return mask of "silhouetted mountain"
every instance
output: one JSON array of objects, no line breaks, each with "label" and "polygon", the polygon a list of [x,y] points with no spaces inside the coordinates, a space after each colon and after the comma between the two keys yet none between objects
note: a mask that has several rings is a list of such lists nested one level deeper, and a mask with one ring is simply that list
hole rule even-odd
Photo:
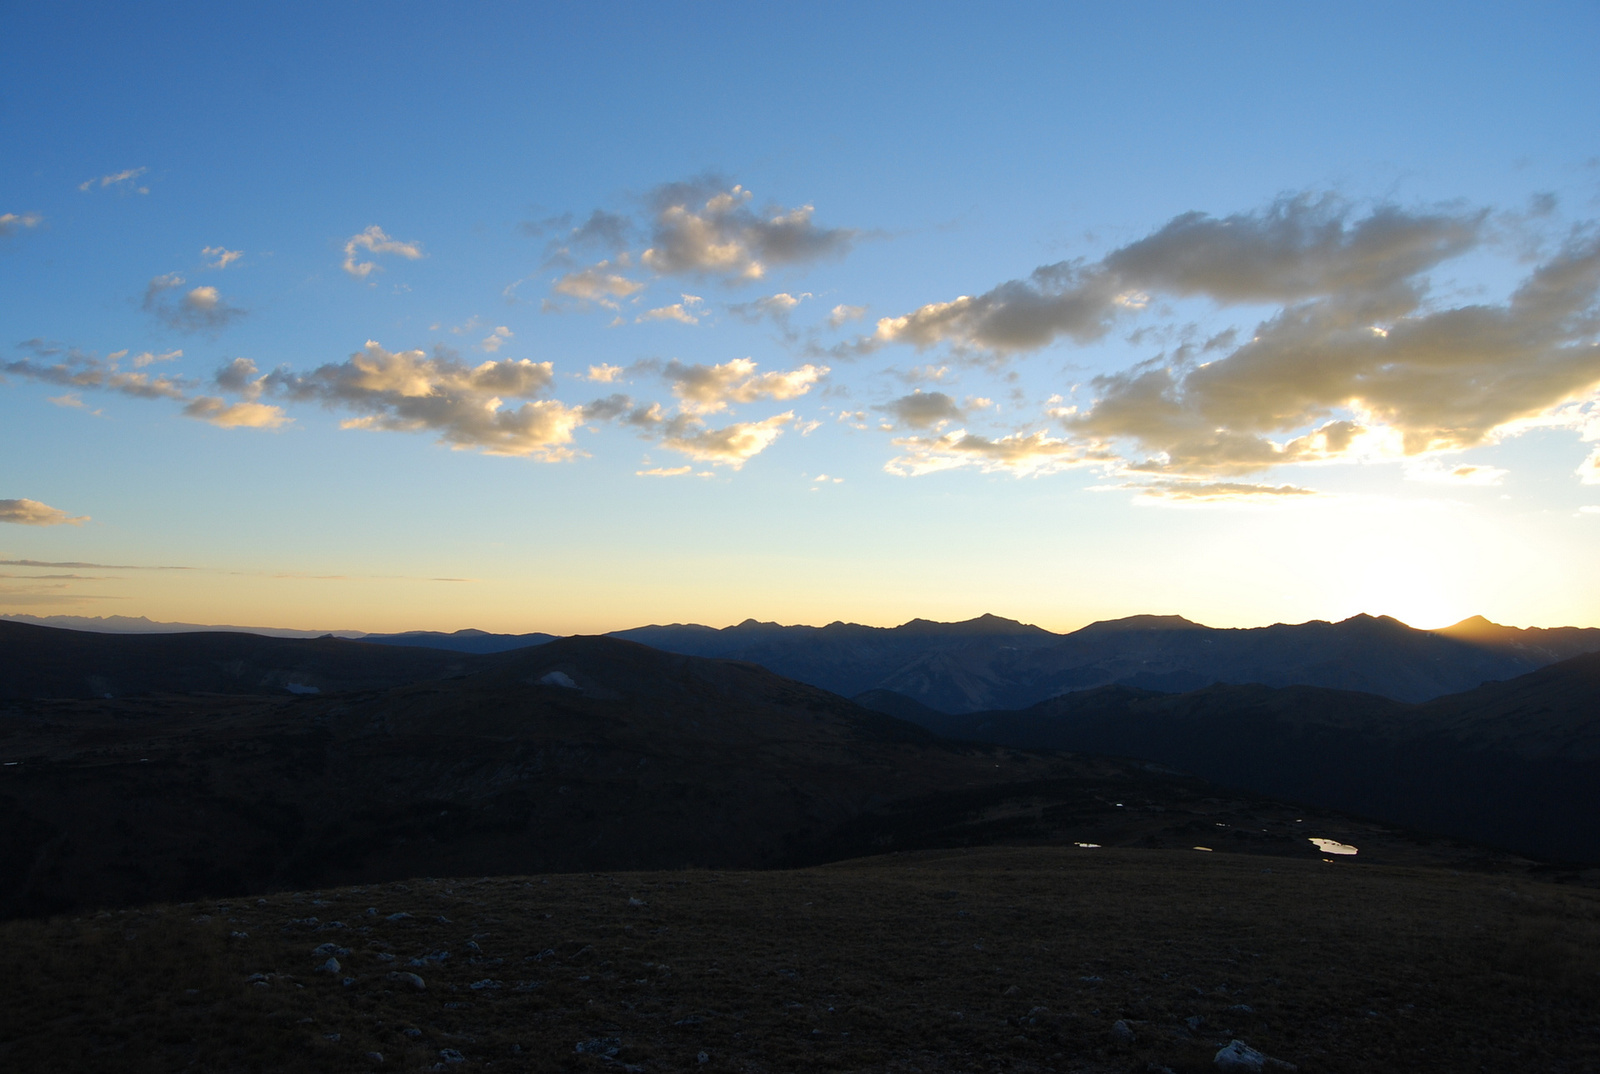
[{"label": "silhouetted mountain", "polygon": [[1182,847],[1228,835],[1231,849],[1314,857],[1311,834],[1356,842],[1377,861],[1459,860],[1463,853],[1342,817],[1241,795],[1132,763],[957,743],[750,664],[686,657],[611,638],[569,638],[483,660],[474,674],[390,688],[312,697],[154,696],[108,700],[13,701],[0,708],[0,915],[432,875],[803,864],[892,849],[1030,842]]},{"label": "silhouetted mountain", "polygon": [[1484,647],[1521,654],[1544,663],[1562,660],[1585,653],[1600,651],[1600,628],[1559,627],[1555,628],[1515,628],[1494,623],[1481,616],[1474,616],[1434,632]]},{"label": "silhouetted mountain", "polygon": [[0,621],[0,699],[121,697],[140,694],[201,692],[231,694],[308,693],[375,688],[464,673],[474,666],[468,656],[435,649],[404,650],[335,638],[289,639],[242,633],[118,634],[67,630]]},{"label": "silhouetted mountain", "polygon": [[1544,857],[1600,862],[1600,654],[1586,654],[1510,680],[1411,706],[1375,695],[1304,686],[1218,685],[1174,696],[1115,685],[1059,696],[1025,710],[909,718],[942,735],[1020,747],[1064,749],[1144,758],[1235,788],[1322,805],[1477,840]]},{"label": "silhouetted mountain", "polygon": [[779,673],[851,697],[873,689],[890,690],[936,710],[954,713],[1025,707],[1059,694],[1118,683],[1173,694],[1217,683],[1303,684],[1374,693],[1404,701],[1418,701],[1522,674],[1575,651],[1600,651],[1600,630],[1567,628],[1534,636],[1522,631],[1489,639],[1416,630],[1391,618],[1359,615],[1338,623],[1321,622],[1242,629],[1213,629],[1174,615],[1143,615],[1095,623],[1065,636],[990,615],[951,625],[916,620],[893,629],[834,623],[822,628],[747,622],[721,630],[685,625],[646,627],[614,634],[670,651],[756,662]]},{"label": "silhouetted mountain", "polygon": [[500,653],[542,644],[555,640],[556,636],[543,633],[509,634],[496,634],[468,628],[449,633],[434,631],[412,631],[395,634],[364,634],[360,640],[366,643],[384,645],[429,648],[476,654]]}]

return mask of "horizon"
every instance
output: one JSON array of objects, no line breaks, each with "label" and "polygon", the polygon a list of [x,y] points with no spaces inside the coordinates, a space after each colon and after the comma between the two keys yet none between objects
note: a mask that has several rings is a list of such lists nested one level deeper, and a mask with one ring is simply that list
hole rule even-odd
[{"label": "horizon", "polygon": [[1173,613],[1138,613],[1066,627],[1054,628],[989,612],[963,620],[933,620],[921,616],[890,624],[866,623],[837,619],[824,623],[808,623],[759,620],[750,617],[722,625],[684,621],[637,623],[601,631],[562,633],[534,628],[510,631],[484,631],[476,627],[460,627],[449,630],[414,628],[398,631],[368,631],[353,627],[318,628],[277,625],[225,623],[195,623],[152,619],[147,616],[106,615],[100,616],[79,616],[66,613],[46,614],[0,612],[0,621],[17,621],[46,626],[61,626],[65,629],[86,629],[50,622],[56,620],[111,623],[117,620],[146,623],[156,627],[167,626],[225,631],[284,631],[318,635],[355,635],[354,641],[364,636],[421,633],[450,635],[471,632],[510,636],[542,633],[554,637],[604,636],[633,630],[662,627],[701,627],[721,631],[748,625],[820,629],[831,626],[856,626],[889,631],[919,622],[954,627],[990,618],[1063,636],[1101,624],[1122,622],[1132,619],[1179,619],[1205,629],[1262,629],[1272,626],[1299,626],[1314,623],[1336,624],[1359,618],[1389,619],[1411,630],[1435,633],[1478,620],[1494,626],[1518,630],[1575,629],[1573,624],[1515,624],[1499,622],[1477,614],[1439,625],[1420,626],[1388,614],[1361,612],[1339,619],[1315,618],[1293,622],[1280,621],[1242,626],[1220,627]]},{"label": "horizon", "polygon": [[0,49],[0,486],[0,614],[137,617],[173,623],[360,623],[360,632],[602,633],[648,623],[964,622],[993,608],[1059,633],[1155,606],[1220,629],[1387,614],[1404,623],[1600,624],[1600,206],[1598,8],[1557,2],[1540,15],[1438,4],[1302,9],[1006,5],[976,24],[956,5],[816,5],[803,16],[717,4],[600,12],[488,4],[450,13],[427,6],[169,4],[19,9]]}]

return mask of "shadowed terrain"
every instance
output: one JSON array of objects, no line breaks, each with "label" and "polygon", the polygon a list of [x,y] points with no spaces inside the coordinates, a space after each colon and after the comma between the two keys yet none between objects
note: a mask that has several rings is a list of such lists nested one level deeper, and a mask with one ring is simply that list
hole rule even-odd
[{"label": "shadowed terrain", "polygon": [[1600,895],[1579,888],[1445,871],[1235,855],[1068,847],[935,852],[875,857],[797,871],[615,873],[413,881],[0,924],[0,944],[17,970],[0,976],[0,1066],[13,1071],[359,1071],[370,1070],[1018,1072],[1213,1074],[1215,1054],[1235,1040],[1304,1074],[1348,1072],[1593,1071],[1600,1062]]},{"label": "shadowed terrain", "polygon": [[1379,816],[1401,824],[1487,842],[1539,857],[1600,862],[1600,654],[1589,653],[1512,679],[1412,706],[1377,696],[1309,687],[1214,686],[1184,694],[1161,694],[1124,687],[1108,687],[1060,696],[1021,711],[946,716],[889,694],[864,695],[860,700],[952,737],[1030,748],[1052,748],[1146,758],[1230,787]]}]

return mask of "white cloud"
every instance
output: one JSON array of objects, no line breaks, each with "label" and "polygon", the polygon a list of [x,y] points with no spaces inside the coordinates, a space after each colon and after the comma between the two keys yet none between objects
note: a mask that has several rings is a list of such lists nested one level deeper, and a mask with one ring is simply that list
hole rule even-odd
[{"label": "white cloud", "polygon": [[[552,364],[509,359],[468,366],[444,353],[430,358],[421,350],[390,352],[373,340],[344,362],[328,364],[303,375],[279,369],[254,382],[247,382],[253,366],[245,370],[235,363],[218,373],[219,385],[254,383],[263,394],[359,412],[340,424],[345,428],[438,432],[441,441],[459,449],[476,449],[486,454],[522,456],[554,461],[573,457],[572,433],[585,419],[584,408],[537,397],[553,383]],[[516,406],[506,405],[507,398],[527,400]]]},{"label": "white cloud", "polygon": [[1407,480],[1436,484],[1479,486],[1498,486],[1509,471],[1491,466],[1462,464],[1451,465],[1436,457],[1428,456],[1408,461],[1404,468],[1404,473]]},{"label": "white cloud", "polygon": [[[158,362],[173,361],[182,357],[184,353],[182,349],[176,349],[158,354],[150,351],[141,352],[132,359],[133,366],[137,368],[143,368]],[[115,358],[127,352],[119,352],[109,357]]]},{"label": "white cloud", "polygon": [[762,451],[778,438],[784,425],[793,420],[793,412],[786,412],[761,421],[737,423],[718,429],[703,428],[693,416],[683,415],[669,423],[661,442],[663,446],[686,455],[695,460],[740,469],[746,461]]},{"label": "white cloud", "polygon": [[24,229],[29,229],[39,226],[44,219],[39,213],[30,212],[21,214],[13,213],[0,214],[0,237],[8,237]]},{"label": "white cloud", "polygon": [[505,342],[513,337],[514,333],[507,326],[499,326],[494,329],[491,334],[481,341],[480,346],[486,353],[496,353]]},{"label": "white cloud", "polygon": [[31,499],[0,499],[0,523],[9,523],[39,526],[50,526],[66,524],[79,525],[89,520],[89,516],[69,516],[66,512]]},{"label": "white cloud", "polygon": [[364,279],[375,271],[382,271],[374,260],[359,261],[357,251],[364,249],[373,255],[390,254],[410,260],[419,260],[424,256],[420,243],[393,240],[376,224],[353,236],[345,243],[342,267],[348,274],[359,279]]},{"label": "white cloud", "polygon": [[149,168],[141,167],[101,176],[97,179],[91,179],[79,184],[78,189],[87,192],[97,186],[103,188],[114,186],[126,190],[131,190],[140,194],[149,194],[149,186],[137,185],[136,180],[147,172]]},{"label": "white cloud", "polygon": [[1580,483],[1588,485],[1600,485],[1600,448],[1597,448],[1586,457],[1576,470]]},{"label": "white cloud", "polygon": [[593,382],[608,383],[617,381],[624,372],[621,366],[602,364],[588,366],[586,379]]},{"label": "white cloud", "polygon": [[803,395],[829,371],[827,367],[808,364],[787,372],[756,373],[757,364],[748,357],[716,365],[686,364],[673,360],[662,371],[686,411],[693,413],[711,413],[725,410],[730,403],[748,403],[762,398],[784,400]]},{"label": "white cloud", "polygon": [[1135,501],[1170,504],[1210,504],[1252,502],[1270,502],[1321,495],[1313,490],[1290,485],[1271,486],[1267,485],[1231,482],[1193,482],[1169,481],[1141,485],[1126,484],[1119,487],[1136,491]]},{"label": "white cloud", "polygon": [[568,273],[558,278],[552,286],[553,292],[587,302],[592,302],[610,309],[618,309],[616,300],[629,297],[643,289],[646,285],[611,271],[611,262],[603,260],[592,267]]},{"label": "white cloud", "polygon": [[643,264],[663,275],[693,274],[717,278],[731,284],[761,279],[771,265],[797,264],[846,253],[859,235],[854,230],[821,228],[812,223],[813,207],[807,204],[791,210],[771,205],[758,214],[749,207],[752,193],[737,185],[725,190],[712,181],[667,184],[654,192],[651,244],[640,257]]},{"label": "white cloud", "polygon": [[289,420],[280,407],[251,401],[227,402],[219,397],[199,396],[189,401],[184,410],[184,414],[224,428],[277,428]]},{"label": "white cloud", "polygon": [[635,472],[637,476],[670,477],[691,475],[694,468],[690,465],[684,465],[679,467],[669,468],[661,467],[639,470]]},{"label": "white cloud", "polygon": [[637,318],[636,322],[655,320],[671,320],[690,325],[699,324],[699,319],[692,310],[703,301],[699,296],[684,294],[681,302],[662,307],[647,310]]},{"label": "white cloud", "polygon": [[904,453],[885,464],[886,472],[902,476],[917,476],[951,469],[971,467],[984,472],[1007,472],[1019,475],[1044,474],[1087,464],[1107,462],[1104,454],[1095,454],[1070,441],[1048,437],[1043,431],[1016,433],[993,439],[960,429],[935,437],[909,437],[892,440]]},{"label": "white cloud", "polygon": [[837,328],[849,322],[860,320],[866,314],[867,306],[838,304],[832,308],[828,321],[830,327]]},{"label": "white cloud", "polygon": [[243,257],[243,251],[232,251],[220,246],[207,246],[201,251],[202,257],[213,259],[207,263],[207,268],[222,269]]}]

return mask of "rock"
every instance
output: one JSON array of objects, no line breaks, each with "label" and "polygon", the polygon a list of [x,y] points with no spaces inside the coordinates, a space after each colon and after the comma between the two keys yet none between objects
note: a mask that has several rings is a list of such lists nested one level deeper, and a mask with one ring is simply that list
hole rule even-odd
[{"label": "rock", "polygon": [[1237,1004],[1227,1008],[1229,1013],[1244,1014],[1254,1014],[1254,1008],[1247,1004]]},{"label": "rock", "polygon": [[326,961],[319,966],[315,972],[337,976],[340,972],[342,967],[337,958],[333,957],[329,957]]},{"label": "rock", "polygon": [[568,675],[560,671],[552,671],[543,676],[538,680],[538,684],[556,686],[567,689],[578,689],[577,683]]},{"label": "rock", "polygon": [[348,957],[351,952],[349,948],[339,946],[330,942],[319,945],[311,953],[318,958],[336,957],[341,958]]},{"label": "rock", "polygon": [[440,1051],[440,1058],[447,1063],[458,1063],[465,1062],[466,1058],[462,1052],[452,1048],[445,1048]]},{"label": "rock", "polygon": [[382,1052],[370,1051],[364,1056],[369,1060],[380,1065],[384,1062],[384,1058]]},{"label": "rock", "polygon": [[702,1051],[697,1054],[697,1063],[702,1065],[709,1062],[709,1057],[708,1053]]},{"label": "rock", "polygon": [[579,1054],[585,1054],[601,1056],[609,1058],[617,1055],[621,1048],[621,1039],[614,1037],[596,1038],[578,1042],[575,1046],[575,1051]]},{"label": "rock", "polygon": [[635,897],[630,897],[627,904],[631,907],[643,907],[648,905],[646,902]]},{"label": "rock", "polygon": [[384,919],[389,922],[397,922],[409,919],[413,916],[408,913],[401,911],[389,915]]},{"label": "rock", "polygon": [[426,985],[424,979],[413,973],[402,971],[394,971],[388,974],[388,979],[397,983],[404,984],[418,991],[426,991]]},{"label": "rock", "polygon": [[1186,1018],[1184,1023],[1190,1032],[1198,1032],[1205,1022],[1203,1017],[1197,1015]]},{"label": "rock", "polygon": [[405,1036],[414,1040],[421,1038],[423,1032],[420,1028],[412,1027],[402,1031]]},{"label": "rock", "polygon": [[1014,984],[1004,989],[1001,996],[1012,996],[1017,995],[1020,991],[1020,987]]},{"label": "rock", "polygon": [[1112,1025],[1111,1034],[1114,1040],[1121,1044],[1132,1044],[1135,1040],[1135,1034],[1131,1027],[1126,1020],[1118,1020]]},{"label": "rock", "polygon": [[1241,1040],[1235,1039],[1214,1054],[1214,1063],[1217,1068],[1224,1071],[1259,1072],[1263,1070],[1266,1064],[1267,1058],[1264,1054],[1250,1047]]},{"label": "rock", "polygon": [[497,990],[503,988],[503,982],[490,979],[484,979],[470,983],[469,988],[476,991],[489,990]]}]

